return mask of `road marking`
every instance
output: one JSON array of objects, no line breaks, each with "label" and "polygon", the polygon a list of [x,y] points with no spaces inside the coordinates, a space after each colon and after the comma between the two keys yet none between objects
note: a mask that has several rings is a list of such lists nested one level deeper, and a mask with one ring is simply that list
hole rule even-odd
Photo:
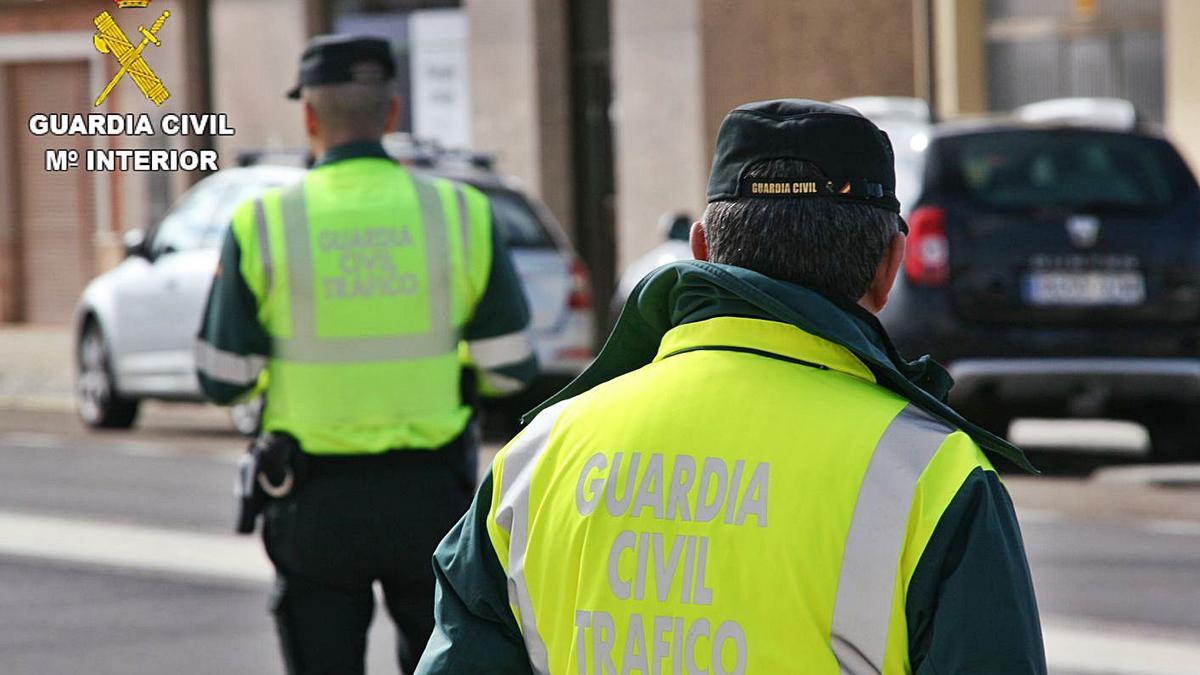
[{"label": "road marking", "polygon": [[7,448],[51,449],[62,447],[62,440],[54,434],[34,432],[7,432],[0,435],[0,446]]},{"label": "road marking", "polygon": [[1194,675],[1200,671],[1200,637],[1192,635],[1167,634],[1159,629],[1128,625],[1076,621],[1048,616],[1043,622],[1043,632],[1045,640],[1048,664],[1052,672],[1059,670],[1110,675]]},{"label": "road marking", "polygon": [[[128,524],[0,511],[0,556],[71,562],[155,574],[176,575],[242,584],[262,585],[271,581],[274,573],[257,538],[194,532]],[[1114,675],[1194,675],[1200,671],[1200,636],[1165,633],[1162,629],[1143,626],[1082,621],[1061,617],[1044,617],[1043,626],[1048,660],[1051,670]],[[1177,521],[1150,521],[1164,528],[1179,526]],[[1054,512],[1025,512],[1022,517],[1029,518],[1031,513],[1054,517]]]},{"label": "road marking", "polygon": [[1097,483],[1162,486],[1200,486],[1200,463],[1176,464],[1117,466],[1104,467],[1097,470],[1092,474],[1091,480]]},{"label": "road marking", "polygon": [[265,583],[273,579],[273,570],[257,538],[194,532],[127,524],[6,512],[0,512],[0,555],[73,562],[155,573],[175,574],[246,583]]},{"label": "road marking", "polygon": [[1067,513],[1050,509],[1017,508],[1018,522],[1023,526],[1042,526],[1066,523],[1091,525],[1138,530],[1159,534],[1178,536],[1200,536],[1200,521],[1176,519],[1099,520],[1070,517]]},{"label": "road marking", "polygon": [[94,442],[89,440],[64,437],[49,433],[35,432],[0,432],[0,448],[7,450],[58,450],[72,452],[106,452],[131,457],[161,459],[202,459],[228,464],[236,464],[243,453],[239,450],[189,450],[162,443],[141,440],[115,439]]},{"label": "road marking", "polygon": [[1018,508],[1017,509],[1018,522],[1022,525],[1038,525],[1055,524],[1064,522],[1068,519],[1065,514],[1061,512],[1052,510],[1028,508]]},{"label": "road marking", "polygon": [[1193,521],[1162,519],[1154,519],[1156,520],[1143,521],[1140,525],[1140,529],[1159,534],[1179,536],[1200,536],[1200,522]]}]

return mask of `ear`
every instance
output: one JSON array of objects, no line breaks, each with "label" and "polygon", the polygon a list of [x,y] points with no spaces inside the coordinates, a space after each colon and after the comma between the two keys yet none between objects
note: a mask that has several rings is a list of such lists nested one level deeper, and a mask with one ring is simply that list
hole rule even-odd
[{"label": "ear", "polygon": [[706,234],[702,223],[698,221],[692,224],[689,234],[689,243],[693,257],[697,260],[705,261],[709,260],[708,255],[708,246],[706,238]]},{"label": "ear", "polygon": [[885,307],[902,263],[905,249],[906,236],[898,232],[892,237],[876,270],[875,275],[867,292],[858,303],[872,313],[878,313]]},{"label": "ear", "polygon": [[401,102],[399,96],[393,95],[390,100],[389,110],[386,124],[385,125],[385,133],[389,133],[397,131],[401,107]]},{"label": "ear", "polygon": [[306,133],[309,138],[315,138],[319,133],[319,122],[316,114],[309,102],[306,99],[303,103],[305,129]]}]

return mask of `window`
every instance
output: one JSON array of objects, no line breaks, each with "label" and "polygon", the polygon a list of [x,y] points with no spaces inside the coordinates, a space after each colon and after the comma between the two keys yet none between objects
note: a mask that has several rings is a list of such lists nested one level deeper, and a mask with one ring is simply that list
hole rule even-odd
[{"label": "window", "polygon": [[218,206],[220,197],[226,190],[218,183],[207,180],[200,183],[186,193],[179,203],[167,214],[155,230],[150,247],[151,256],[155,258],[159,256],[177,252],[190,251],[205,247],[213,225],[213,215]]},{"label": "window", "polygon": [[1056,208],[1100,212],[1123,211],[1160,212],[1173,205],[1191,182],[1180,158],[1165,141],[1132,135],[1085,131],[1050,130],[1001,132],[946,138],[943,156],[943,189],[949,187],[989,206],[1008,209]]},{"label": "window", "polygon": [[168,213],[156,230],[150,248],[152,257],[177,252],[214,248],[219,247],[235,211],[244,201],[254,198],[270,187],[281,185],[278,181],[263,180],[262,176],[239,175],[236,180],[219,180],[207,179],[198,184],[183,197],[177,206]]},{"label": "window", "polygon": [[483,189],[491,203],[498,231],[510,248],[553,248],[554,244],[530,203],[520,194],[509,190]]}]

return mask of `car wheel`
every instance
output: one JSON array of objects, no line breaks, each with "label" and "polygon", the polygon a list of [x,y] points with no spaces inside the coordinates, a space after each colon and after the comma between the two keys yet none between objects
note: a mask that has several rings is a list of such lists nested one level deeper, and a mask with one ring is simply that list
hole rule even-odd
[{"label": "car wheel", "polygon": [[1180,408],[1169,407],[1146,415],[1140,421],[1147,429],[1150,439],[1151,447],[1150,456],[1152,460],[1159,462],[1176,462],[1193,461],[1200,456],[1200,424],[1188,419],[1189,411]]},{"label": "car wheel", "polygon": [[961,411],[965,418],[1000,438],[1007,438],[1013,417],[1009,411],[997,405],[981,406],[964,406]]},{"label": "car wheel", "polygon": [[245,436],[252,437],[259,433],[261,426],[261,419],[264,402],[263,396],[259,395],[230,407],[230,419],[236,431]]},{"label": "car wheel", "polygon": [[78,414],[84,423],[91,428],[126,429],[132,426],[138,414],[139,400],[120,396],[115,388],[108,349],[98,326],[93,322],[88,324],[79,342],[76,393]]}]

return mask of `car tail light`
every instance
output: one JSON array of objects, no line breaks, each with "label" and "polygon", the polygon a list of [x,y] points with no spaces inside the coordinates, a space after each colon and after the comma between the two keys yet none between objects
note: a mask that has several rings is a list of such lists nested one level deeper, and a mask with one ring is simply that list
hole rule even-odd
[{"label": "car tail light", "polygon": [[924,206],[913,211],[908,218],[909,232],[906,243],[906,252],[904,264],[906,275],[911,283],[921,286],[934,287],[942,286],[947,282],[949,275],[949,255],[948,242],[945,231],[945,210],[934,206]]},{"label": "car tail light", "polygon": [[571,262],[570,273],[570,292],[568,298],[568,308],[578,310],[590,310],[592,306],[592,296],[589,271],[582,261],[575,259]]}]

